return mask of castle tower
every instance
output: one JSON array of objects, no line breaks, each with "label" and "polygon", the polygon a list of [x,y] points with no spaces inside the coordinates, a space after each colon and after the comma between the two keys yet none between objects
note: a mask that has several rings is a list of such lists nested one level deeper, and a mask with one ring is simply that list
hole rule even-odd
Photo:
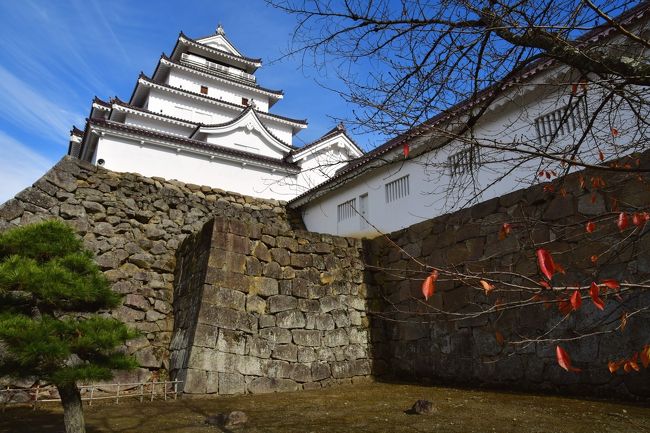
[{"label": "castle tower", "polygon": [[170,55],[162,55],[151,77],[141,74],[128,101],[117,98],[105,101],[95,97],[84,131],[72,128],[68,154],[118,172],[137,172],[147,176],[159,176],[260,197],[287,200],[324,181],[347,162],[364,154],[340,126],[335,128],[314,142],[301,148],[293,147],[293,136],[308,126],[306,120],[290,118],[268,111],[285,96],[282,91],[265,88],[257,83],[255,73],[262,64],[261,59],[245,57],[227,38],[220,24],[214,34],[198,39],[192,39],[181,33]]}]

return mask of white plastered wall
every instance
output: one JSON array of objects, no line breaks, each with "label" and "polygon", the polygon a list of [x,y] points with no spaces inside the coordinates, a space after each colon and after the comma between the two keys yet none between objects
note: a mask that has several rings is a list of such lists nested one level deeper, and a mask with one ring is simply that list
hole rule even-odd
[{"label": "white plastered wall", "polygon": [[141,144],[135,139],[113,136],[108,133],[99,138],[95,161],[104,160],[104,167],[113,171],[139,173],[145,176],[158,176],[190,183],[213,186],[225,190],[256,197],[288,200],[296,195],[295,188],[283,182],[287,175],[278,170],[274,172],[272,168],[263,168],[248,164],[220,160],[216,158],[212,160],[207,156],[193,154],[182,150],[178,151],[149,144]]},{"label": "white plastered wall", "polygon": [[[358,214],[341,222],[337,221],[337,206],[354,198],[358,206],[360,196],[367,194],[367,219],[382,232],[391,232],[469,205],[511,192],[541,181],[538,176],[539,160],[535,159],[514,167],[508,160],[515,155],[507,151],[481,148],[482,167],[472,173],[451,177],[448,165],[449,156],[467,147],[466,143],[456,139],[443,147],[421,155],[413,159],[399,161],[400,147],[392,155],[397,156],[398,161],[366,172],[357,178],[303,206],[303,219],[308,230],[350,236],[378,236],[378,232],[364,223]],[[542,76],[538,79],[557,86],[539,86],[522,95],[512,95],[496,104],[493,110],[484,116],[473,131],[474,137],[487,144],[499,143],[506,146],[519,141],[536,144],[537,134],[534,125],[535,118],[568,104],[571,97],[571,84],[566,84],[567,77]],[[648,130],[636,124],[630,111],[618,106],[615,116],[608,110],[598,117],[588,138],[590,146],[602,142],[604,151],[608,142],[615,140],[618,148],[641,137],[648,138]],[[410,191],[407,196],[386,204],[386,184],[408,174]],[[581,128],[556,139],[555,147],[572,146],[582,134]],[[602,94],[593,90],[587,93],[590,114],[603,101]],[[442,143],[443,131],[434,131],[425,140]],[[596,150],[588,162],[595,164],[599,162]],[[612,137],[611,127],[617,128],[618,136]],[[561,167],[558,163],[549,167],[561,172]],[[505,172],[509,174],[499,181]],[[607,158],[616,157],[606,153]]]}]

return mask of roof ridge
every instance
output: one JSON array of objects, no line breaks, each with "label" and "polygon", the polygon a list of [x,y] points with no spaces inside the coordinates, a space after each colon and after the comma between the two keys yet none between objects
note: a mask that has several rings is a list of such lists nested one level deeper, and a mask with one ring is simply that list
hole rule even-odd
[{"label": "roof ridge", "polygon": [[251,63],[259,64],[263,63],[261,58],[252,58],[244,56],[233,54],[223,50],[218,49],[202,43],[186,35],[181,31],[179,35],[179,39],[182,37],[191,42],[206,48],[214,51],[220,53],[236,58],[244,60]]}]

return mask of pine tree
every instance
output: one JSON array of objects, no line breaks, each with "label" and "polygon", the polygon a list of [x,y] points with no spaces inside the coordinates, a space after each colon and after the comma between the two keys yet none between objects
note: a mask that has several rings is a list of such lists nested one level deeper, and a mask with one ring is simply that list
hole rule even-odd
[{"label": "pine tree", "polygon": [[119,347],[136,334],[119,321],[98,315],[97,312],[117,306],[120,299],[110,288],[102,273],[93,261],[92,254],[83,248],[82,243],[68,226],[61,222],[51,221],[12,229],[0,235],[0,376],[21,377],[34,377],[57,386],[64,410],[65,433],[84,433],[85,429],[80,391],[76,383],[112,379],[112,370],[134,368],[136,364],[134,359],[119,351]]}]

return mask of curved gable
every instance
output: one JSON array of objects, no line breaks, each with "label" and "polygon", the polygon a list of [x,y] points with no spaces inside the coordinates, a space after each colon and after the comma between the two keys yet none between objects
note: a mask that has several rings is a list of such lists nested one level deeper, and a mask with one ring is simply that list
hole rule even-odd
[{"label": "curved gable", "polygon": [[279,159],[283,159],[290,151],[291,147],[272,134],[261,121],[253,109],[249,108],[243,112],[240,116],[226,123],[215,125],[205,125],[199,127],[193,136],[203,136],[206,142],[242,151]]}]

